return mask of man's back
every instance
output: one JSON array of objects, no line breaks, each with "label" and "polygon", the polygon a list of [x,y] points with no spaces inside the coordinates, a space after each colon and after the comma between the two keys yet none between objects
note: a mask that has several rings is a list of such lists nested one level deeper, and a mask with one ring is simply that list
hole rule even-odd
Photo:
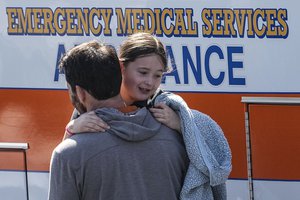
[{"label": "man's back", "polygon": [[[50,182],[56,186],[50,193],[50,200],[52,194],[61,197],[58,199],[118,199],[127,200],[155,199],[171,200],[178,199],[183,180],[188,164],[188,160],[181,137],[178,133],[157,122],[146,109],[142,109],[133,116],[124,115],[114,110],[108,109],[97,110],[97,114],[112,127],[105,133],[76,135],[59,145],[54,152],[52,164],[52,168],[61,168],[60,174],[51,176],[56,178]],[[61,179],[68,181],[68,184],[60,185]],[[67,196],[61,196],[60,194],[67,194]]]}]

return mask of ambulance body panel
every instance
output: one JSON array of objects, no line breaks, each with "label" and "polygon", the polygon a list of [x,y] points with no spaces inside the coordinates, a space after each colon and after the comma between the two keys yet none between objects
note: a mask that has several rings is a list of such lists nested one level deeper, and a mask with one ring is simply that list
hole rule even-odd
[{"label": "ambulance body panel", "polygon": [[56,1],[40,1],[32,0],[24,2],[13,0],[0,3],[0,87],[0,143],[25,143],[30,147],[26,150],[13,150],[0,147],[0,194],[5,200],[24,199],[38,200],[47,199],[47,192],[49,184],[49,164],[52,151],[62,140],[65,127],[69,120],[73,109],[69,99],[64,75],[58,71],[58,61],[66,51],[76,45],[94,39],[100,40],[113,46],[118,50],[121,43],[130,34],[139,30],[152,32],[165,44],[168,54],[168,64],[173,70],[163,78],[161,87],[182,96],[191,108],[196,109],[209,115],[220,125],[231,147],[233,158],[232,162],[233,168],[227,186],[229,200],[297,199],[300,195],[300,174],[299,145],[300,133],[299,126],[300,112],[298,104],[287,105],[241,102],[244,97],[267,97],[300,98],[300,72],[298,51],[300,44],[299,2],[290,0],[279,2],[269,0],[257,1],[218,0],[160,2],[144,0],[138,1]]}]

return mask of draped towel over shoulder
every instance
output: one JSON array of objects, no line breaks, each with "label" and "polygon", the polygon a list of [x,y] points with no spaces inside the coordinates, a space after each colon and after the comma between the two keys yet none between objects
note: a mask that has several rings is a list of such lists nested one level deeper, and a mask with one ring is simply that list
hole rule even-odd
[{"label": "draped towel over shoulder", "polygon": [[167,92],[163,92],[155,98],[154,104],[160,102],[164,102],[179,114],[181,121],[181,130],[186,148],[186,149],[190,162],[180,196],[180,200],[223,200],[227,199],[226,188],[226,182],[230,173],[232,168],[231,161],[232,156],[230,148],[221,128],[219,126],[214,120],[207,115],[196,110],[191,110],[180,96]]}]

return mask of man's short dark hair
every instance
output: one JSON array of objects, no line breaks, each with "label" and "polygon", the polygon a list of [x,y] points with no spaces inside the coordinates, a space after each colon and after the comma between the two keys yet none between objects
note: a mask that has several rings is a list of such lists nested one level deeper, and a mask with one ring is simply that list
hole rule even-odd
[{"label": "man's short dark hair", "polygon": [[108,45],[105,45],[95,40],[88,42],[84,43],[77,46],[68,51],[62,58],[59,65],[60,69],[65,73],[66,79],[70,86],[72,91],[75,92],[75,86],[77,85],[81,87],[98,100],[102,100],[110,98],[115,96],[119,94],[122,79],[119,61],[117,54],[114,48]]}]

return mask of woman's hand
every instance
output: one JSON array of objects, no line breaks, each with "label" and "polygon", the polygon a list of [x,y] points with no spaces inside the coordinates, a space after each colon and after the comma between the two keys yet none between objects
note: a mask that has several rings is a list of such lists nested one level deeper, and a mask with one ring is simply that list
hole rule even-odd
[{"label": "woman's hand", "polygon": [[151,108],[149,109],[150,111],[156,119],[158,121],[162,123],[170,128],[175,130],[179,132],[181,132],[180,118],[179,117],[177,114],[177,113],[164,103],[157,103],[154,108]]},{"label": "woman's hand", "polygon": [[71,136],[73,134],[85,132],[103,132],[110,128],[107,123],[106,123],[100,118],[96,115],[94,111],[90,111],[92,112],[85,113],[81,115],[76,119],[72,120],[68,123],[66,127],[66,131],[64,139],[67,137]]}]

